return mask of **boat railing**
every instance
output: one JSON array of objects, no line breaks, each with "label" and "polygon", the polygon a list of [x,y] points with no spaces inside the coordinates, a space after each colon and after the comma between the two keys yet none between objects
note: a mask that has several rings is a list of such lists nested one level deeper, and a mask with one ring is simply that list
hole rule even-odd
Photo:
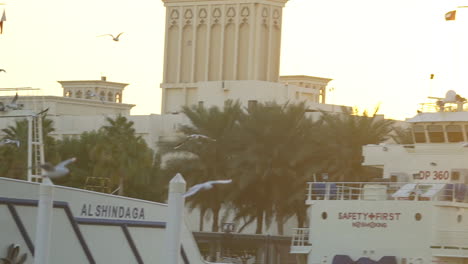
[{"label": "boat railing", "polygon": [[[442,108],[435,102],[426,102],[424,103],[420,103],[418,106],[418,111],[423,113],[440,112],[455,112],[460,111],[458,105],[455,103],[445,103]],[[463,107],[463,111],[466,111],[467,109],[464,105]]]},{"label": "boat railing", "polygon": [[293,234],[291,242],[293,247],[299,247],[308,246],[312,245],[309,243],[309,233],[310,229],[308,228],[293,228]]},{"label": "boat railing", "polygon": [[462,183],[430,183],[392,182],[308,182],[307,193],[307,200],[397,200],[436,201],[468,202],[468,194],[466,185]]}]

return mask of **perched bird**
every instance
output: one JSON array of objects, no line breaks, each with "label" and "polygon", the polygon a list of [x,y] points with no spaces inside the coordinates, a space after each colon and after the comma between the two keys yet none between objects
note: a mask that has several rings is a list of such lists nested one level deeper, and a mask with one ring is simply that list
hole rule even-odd
[{"label": "perched bird", "polygon": [[18,147],[20,147],[20,141],[18,140],[6,139],[4,139],[0,141],[0,145],[13,144],[14,144]]},{"label": "perched bird", "polygon": [[75,157],[74,157],[67,160],[63,161],[54,167],[53,165],[49,163],[45,163],[41,165],[41,169],[42,167],[46,172],[44,176],[43,174],[44,177],[53,178],[58,178],[64,176],[69,173],[69,169],[66,166],[71,163],[77,160],[76,159]]},{"label": "perched bird", "polygon": [[188,135],[185,140],[180,143],[176,146],[175,145],[174,149],[178,149],[179,148],[183,145],[189,141],[194,140],[204,139],[207,140],[212,141],[216,141],[216,140],[204,135],[198,134],[191,134],[193,135]]},{"label": "perched bird", "polygon": [[102,103],[105,103],[105,97],[103,96],[98,96],[96,93],[92,92],[88,95],[91,97],[98,97]]},{"label": "perched bird", "polygon": [[230,179],[228,180],[218,180],[210,181],[192,186],[183,196],[185,198],[189,197],[197,193],[198,191],[203,190],[207,190],[212,189],[214,184],[228,184],[232,182],[232,180]]},{"label": "perched bird", "polygon": [[115,36],[111,34],[106,34],[98,36],[98,37],[105,36],[111,36],[113,40],[117,42],[118,40],[119,42],[119,37],[125,32],[122,32],[120,33],[116,36]]}]

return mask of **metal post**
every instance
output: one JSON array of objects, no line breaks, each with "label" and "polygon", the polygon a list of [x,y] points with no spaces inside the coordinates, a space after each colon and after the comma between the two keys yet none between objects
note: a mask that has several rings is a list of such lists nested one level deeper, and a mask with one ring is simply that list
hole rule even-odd
[{"label": "metal post", "polygon": [[166,250],[167,257],[165,263],[170,264],[179,264],[179,261],[181,253],[181,225],[183,217],[184,205],[185,198],[183,196],[186,190],[186,183],[184,179],[181,174],[177,173],[175,177],[171,180],[169,185],[168,206],[168,211],[166,223],[166,232],[167,252]]},{"label": "metal post", "polygon": [[53,199],[54,187],[51,181],[46,177],[39,186],[39,197],[37,210],[36,233],[35,245],[34,258],[34,264],[49,264],[50,243],[51,231],[53,208]]},{"label": "metal post", "polygon": [[32,126],[33,120],[32,122],[33,117],[32,116],[28,116],[27,119],[28,124],[27,145],[27,155],[28,168],[27,175],[28,181],[32,181],[32,165],[33,167],[32,158]]}]

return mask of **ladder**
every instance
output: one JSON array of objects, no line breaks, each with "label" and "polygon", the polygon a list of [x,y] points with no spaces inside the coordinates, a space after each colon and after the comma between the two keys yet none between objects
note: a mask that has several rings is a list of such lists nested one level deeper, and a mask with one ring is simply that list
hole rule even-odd
[{"label": "ladder", "polygon": [[42,128],[42,116],[40,115],[27,116],[28,124],[28,181],[35,182],[42,182],[42,177],[43,171],[40,166],[42,164],[45,162],[44,155],[43,133]]}]

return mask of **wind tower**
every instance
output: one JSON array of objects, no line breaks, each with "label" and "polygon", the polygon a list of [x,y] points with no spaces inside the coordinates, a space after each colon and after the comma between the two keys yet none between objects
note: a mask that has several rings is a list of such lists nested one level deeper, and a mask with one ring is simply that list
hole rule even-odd
[{"label": "wind tower", "polygon": [[288,0],[163,0],[166,7],[164,73],[162,87],[162,114],[180,111],[181,106],[206,103],[210,105],[217,105],[222,106],[226,99],[240,99],[244,104],[251,100],[251,94],[272,93],[267,83],[277,83],[279,76],[282,10]]}]

